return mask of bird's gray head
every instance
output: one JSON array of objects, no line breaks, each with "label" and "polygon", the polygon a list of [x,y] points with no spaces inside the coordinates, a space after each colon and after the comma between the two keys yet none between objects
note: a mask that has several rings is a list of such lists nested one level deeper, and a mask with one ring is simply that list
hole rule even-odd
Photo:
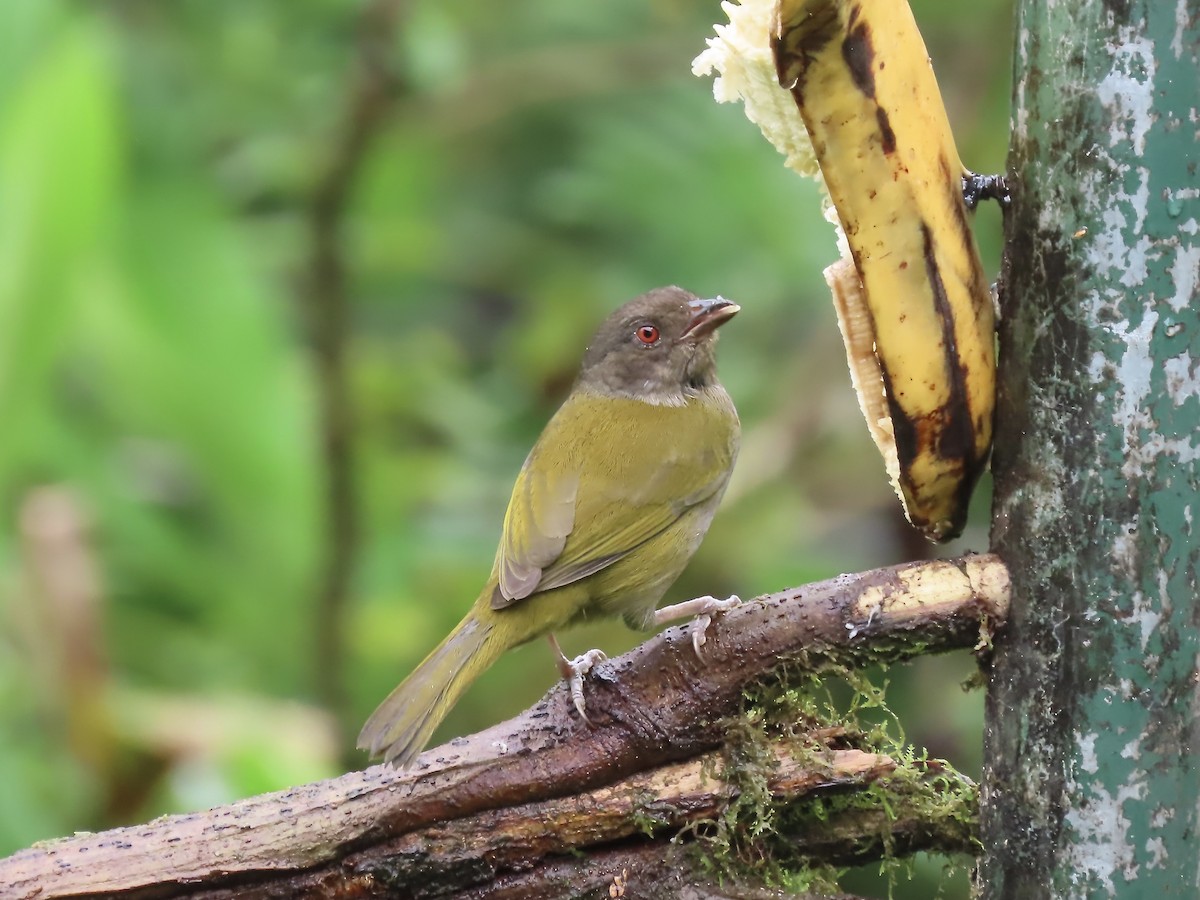
[{"label": "bird's gray head", "polygon": [[714,353],[717,328],[739,311],[740,306],[721,298],[701,299],[677,286],[655,289],[630,301],[609,316],[588,345],[578,382],[580,386],[602,393],[634,397],[648,402],[676,405],[716,380]]}]

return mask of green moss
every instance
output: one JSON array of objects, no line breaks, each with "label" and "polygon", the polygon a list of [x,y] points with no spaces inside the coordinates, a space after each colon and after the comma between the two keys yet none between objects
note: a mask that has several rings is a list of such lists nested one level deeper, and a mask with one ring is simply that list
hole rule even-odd
[{"label": "green moss", "polygon": [[652,792],[646,791],[636,798],[632,815],[632,822],[639,831],[647,836],[661,834],[664,828],[677,820],[677,811],[673,805],[663,803]]},{"label": "green moss", "polygon": [[[863,673],[819,661],[819,671],[790,665],[781,679],[757,685],[746,693],[742,714],[727,723],[725,764],[721,777],[736,788],[735,795],[719,816],[689,829],[709,871],[720,880],[753,881],[794,891],[834,891],[846,865],[877,859],[893,884],[907,879],[910,863],[904,857],[916,847],[962,851],[977,847],[977,792],[973,783],[944,761],[928,759],[925,753],[906,744],[902,725],[886,703],[887,680],[876,683]],[[789,803],[774,799],[768,788],[776,763],[776,750],[782,741],[790,754],[817,771],[828,764],[828,749],[855,749],[889,756],[898,763],[894,774],[862,787],[851,789],[830,787]],[[837,856],[800,851],[815,840],[837,848]],[[811,653],[801,666],[815,663]]]}]

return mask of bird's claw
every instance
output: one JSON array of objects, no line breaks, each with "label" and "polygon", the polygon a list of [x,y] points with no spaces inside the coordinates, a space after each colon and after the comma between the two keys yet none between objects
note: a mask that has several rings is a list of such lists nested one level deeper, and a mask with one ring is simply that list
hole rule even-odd
[{"label": "bird's claw", "polygon": [[582,719],[590,725],[591,721],[586,713],[586,704],[583,691],[584,678],[596,664],[607,660],[607,656],[601,649],[593,649],[570,660],[562,659],[563,676],[568,682],[572,700]]},{"label": "bird's claw", "polygon": [[702,656],[702,649],[707,640],[707,631],[711,624],[714,616],[728,611],[740,605],[742,601],[737,595],[732,595],[724,600],[709,596],[700,599],[708,601],[705,610],[696,615],[689,626],[689,630],[695,652],[698,657]]},{"label": "bird's claw", "polygon": [[707,639],[706,633],[714,617],[736,607],[743,602],[738,596],[733,595],[724,600],[711,596],[704,596],[662,608],[655,612],[655,622],[659,625],[685,617],[694,617],[689,626],[689,632],[696,655],[702,656],[702,649]]}]

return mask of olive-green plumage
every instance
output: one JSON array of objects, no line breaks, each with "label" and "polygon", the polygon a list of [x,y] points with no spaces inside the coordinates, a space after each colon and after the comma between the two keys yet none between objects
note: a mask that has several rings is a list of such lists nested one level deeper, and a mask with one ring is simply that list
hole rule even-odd
[{"label": "olive-green plumage", "polygon": [[401,766],[411,763],[462,692],[506,650],[592,615],[620,615],[632,628],[650,628],[657,604],[699,546],[726,486],[738,450],[740,429],[733,403],[717,379],[713,354],[716,328],[739,309],[725,300],[701,300],[676,286],[654,290],[624,305],[607,319],[588,346],[575,387],[540,436],[519,473],[508,508],[492,574],[476,602],[459,625],[374,712],[359,735],[359,746]]}]

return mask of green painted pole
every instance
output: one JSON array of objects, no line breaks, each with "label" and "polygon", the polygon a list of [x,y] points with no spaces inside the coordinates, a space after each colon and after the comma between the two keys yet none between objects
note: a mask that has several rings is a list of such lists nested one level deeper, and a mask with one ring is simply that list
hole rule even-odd
[{"label": "green painted pole", "polygon": [[1193,0],[1078,2],[1019,0],[1010,167],[1014,189],[1001,303],[1000,374],[992,544],[1012,569],[1014,603],[1008,628],[997,642],[988,700],[983,797],[984,857],[976,877],[983,898],[1200,898],[1200,409],[1200,2]]}]

